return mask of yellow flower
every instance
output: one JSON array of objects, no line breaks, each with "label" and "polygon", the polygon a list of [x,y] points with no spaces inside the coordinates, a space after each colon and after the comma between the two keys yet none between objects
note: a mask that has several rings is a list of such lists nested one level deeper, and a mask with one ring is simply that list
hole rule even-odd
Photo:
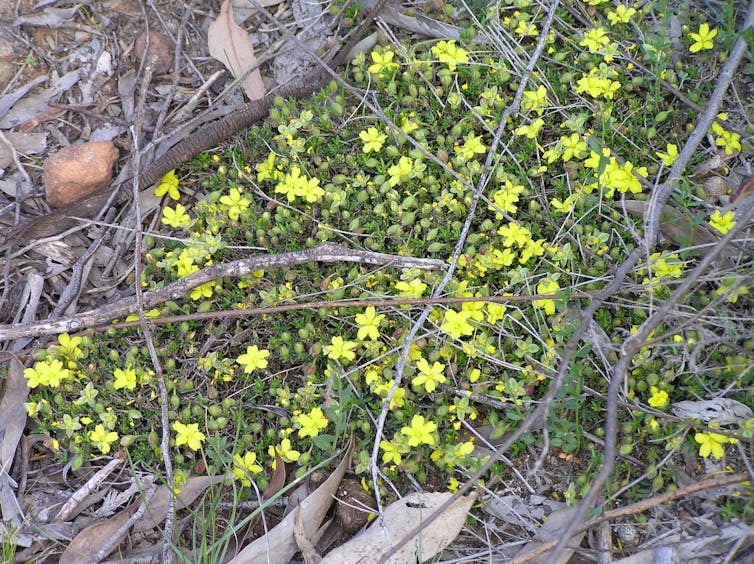
[{"label": "yellow flower", "polygon": [[669,167],[673,165],[678,156],[678,149],[677,145],[673,144],[667,144],[666,149],[667,153],[659,152],[659,151],[655,153],[661,161],[664,166]]},{"label": "yellow flower", "polygon": [[387,138],[387,135],[379,132],[375,127],[370,127],[365,131],[361,131],[359,134],[360,139],[364,142],[363,148],[362,149],[364,153],[375,152],[379,152]]},{"label": "yellow flower", "polygon": [[741,152],[740,136],[738,133],[722,130],[719,135],[715,140],[716,146],[722,147],[727,155],[732,155],[737,152]]},{"label": "yellow flower", "polygon": [[323,348],[328,358],[335,360],[343,359],[347,361],[352,361],[355,357],[353,350],[357,345],[357,343],[349,341],[345,341],[341,336],[336,336],[331,338],[331,344]]},{"label": "yellow flower", "polygon": [[402,296],[408,298],[420,298],[423,294],[427,287],[427,286],[424,282],[417,278],[409,282],[399,281],[395,286]]},{"label": "yellow flower", "polygon": [[573,210],[574,206],[573,196],[568,196],[565,200],[561,201],[558,199],[553,199],[550,203],[555,213],[562,214],[568,214]]},{"label": "yellow flower", "polygon": [[192,450],[196,451],[200,449],[205,438],[204,434],[198,430],[198,423],[191,423],[187,425],[177,421],[173,423],[172,428],[177,433],[175,445],[177,446],[186,445]]},{"label": "yellow flower", "polygon": [[225,195],[220,198],[220,203],[229,207],[228,214],[231,220],[238,221],[241,213],[245,212],[251,203],[249,199],[241,195],[241,192],[237,187],[230,188],[229,195]]},{"label": "yellow flower", "polygon": [[628,23],[633,15],[636,14],[636,9],[632,7],[629,8],[624,5],[619,4],[614,11],[610,10],[607,14],[607,18],[612,23],[610,24],[615,25],[619,23]]},{"label": "yellow flower", "polygon": [[174,210],[168,206],[163,209],[161,221],[164,224],[179,229],[188,226],[191,222],[190,218],[186,213],[186,208],[180,204],[177,204]]},{"label": "yellow flower", "polygon": [[600,50],[602,46],[607,45],[610,41],[608,37],[605,28],[600,27],[596,27],[584,33],[583,39],[578,44],[588,48],[590,52],[596,52]]},{"label": "yellow flower", "polygon": [[363,340],[368,337],[373,340],[377,340],[379,337],[379,326],[381,322],[385,317],[385,314],[376,315],[376,311],[374,306],[368,306],[363,314],[358,314],[355,319],[356,323],[360,326],[356,337],[360,340]]},{"label": "yellow flower", "polygon": [[517,135],[521,135],[525,136],[530,139],[534,139],[537,135],[539,131],[544,124],[544,119],[538,118],[528,125],[523,125],[517,128],[514,133]]},{"label": "yellow flower", "polygon": [[710,218],[709,225],[714,229],[723,235],[735,226],[736,222],[734,219],[735,212],[729,211],[722,216],[718,210],[712,213]]},{"label": "yellow flower", "polygon": [[457,339],[463,336],[469,336],[474,332],[474,328],[468,321],[471,315],[469,311],[463,311],[457,312],[449,308],[445,313],[443,322],[440,329]]},{"label": "yellow flower", "polygon": [[134,390],[137,384],[136,373],[133,368],[127,368],[125,371],[120,369],[115,369],[113,374],[114,378],[113,388],[117,390],[118,389],[125,388],[129,390]]},{"label": "yellow flower", "polygon": [[445,366],[438,362],[434,362],[432,366],[430,366],[427,360],[422,358],[417,362],[416,366],[419,371],[419,374],[413,378],[412,383],[415,386],[424,386],[425,390],[429,393],[433,392],[436,388],[438,383],[443,383],[447,381],[444,374]]},{"label": "yellow flower", "polygon": [[569,137],[561,136],[560,139],[563,149],[562,161],[566,162],[573,158],[582,158],[585,156],[587,147],[586,142],[578,133],[572,133]]},{"label": "yellow flower", "polygon": [[110,444],[117,440],[118,436],[116,432],[112,431],[109,432],[105,430],[102,424],[97,424],[95,429],[89,432],[88,437],[92,444],[100,450],[104,455],[111,451]]},{"label": "yellow flower", "polygon": [[469,160],[477,154],[484,154],[487,150],[487,146],[482,141],[481,137],[471,134],[467,135],[463,146],[455,146],[454,149],[455,153],[461,157],[465,161]]},{"label": "yellow flower", "polygon": [[414,161],[409,157],[401,156],[398,163],[389,167],[388,172],[390,176],[389,185],[393,187],[404,181],[414,176]]},{"label": "yellow flower", "polygon": [[216,281],[210,281],[210,282],[200,285],[190,291],[189,296],[192,300],[196,301],[204,298],[208,298],[212,297],[213,289],[216,285]]},{"label": "yellow flower", "polygon": [[531,237],[530,231],[526,228],[519,225],[513,222],[509,222],[508,226],[503,226],[498,229],[498,234],[505,238],[504,239],[503,243],[505,247],[510,247],[515,244],[519,247],[524,247]]},{"label": "yellow flower", "polygon": [[163,176],[159,184],[155,190],[155,196],[161,197],[167,194],[174,200],[180,200],[180,193],[178,189],[179,182],[174,169]]},{"label": "yellow flower", "polygon": [[385,463],[391,463],[397,465],[401,464],[402,459],[401,458],[401,448],[389,441],[381,440],[379,447],[384,451],[382,457],[382,461]]},{"label": "yellow flower", "polygon": [[296,462],[300,457],[301,453],[293,449],[290,439],[284,438],[277,447],[269,446],[268,451],[269,455],[274,458],[276,450],[281,458],[286,462]]},{"label": "yellow flower", "polygon": [[514,33],[522,37],[533,36],[537,36],[539,33],[535,24],[521,20],[520,19]]},{"label": "yellow flower", "polygon": [[244,367],[244,373],[249,374],[258,369],[263,369],[267,367],[268,363],[267,359],[270,355],[270,351],[265,349],[260,349],[255,345],[247,346],[246,353],[241,355],[237,358],[236,362]]},{"label": "yellow flower", "polygon": [[253,452],[246,452],[242,458],[239,454],[234,455],[234,464],[233,473],[236,479],[240,481],[242,485],[248,487],[252,485],[248,475],[261,473],[263,469],[260,465],[256,463],[256,454]]},{"label": "yellow flower", "polygon": [[689,48],[689,51],[693,53],[703,50],[708,50],[713,48],[714,44],[713,40],[716,36],[718,32],[716,29],[711,29],[707,23],[704,23],[700,25],[698,32],[693,32],[689,33],[689,37],[695,41]]},{"label": "yellow flower", "polygon": [[450,71],[455,71],[456,69],[457,63],[464,63],[469,62],[468,52],[457,46],[455,40],[449,40],[439,42],[431,48],[431,52],[437,57],[439,61],[447,63]]},{"label": "yellow flower", "polygon": [[318,436],[320,431],[325,429],[329,423],[327,419],[324,415],[321,409],[317,407],[312,409],[308,414],[302,414],[294,416],[294,420],[300,427],[298,433],[299,437],[304,438],[308,436],[313,437]]},{"label": "yellow flower", "polygon": [[403,426],[400,432],[407,437],[409,446],[418,446],[421,444],[435,445],[435,440],[432,434],[437,428],[436,423],[429,421],[425,421],[424,417],[419,415],[414,415],[411,422],[410,426]]},{"label": "yellow flower", "polygon": [[369,66],[368,71],[373,74],[381,74],[384,72],[392,72],[398,69],[399,64],[393,61],[395,53],[390,48],[386,48],[381,51],[376,50],[376,49],[371,52],[371,56],[373,64]]},{"label": "yellow flower", "polygon": [[63,333],[57,337],[59,344],[56,348],[65,356],[72,359],[77,359],[85,355],[80,347],[83,341],[82,337],[70,337],[68,333]]},{"label": "yellow flower", "polygon": [[522,109],[527,111],[532,110],[536,110],[543,105],[547,98],[547,89],[541,84],[536,91],[524,91],[521,104]]},{"label": "yellow flower", "polygon": [[718,459],[722,458],[724,454],[724,450],[723,445],[728,443],[735,444],[738,440],[734,438],[730,438],[720,434],[710,432],[708,433],[696,433],[695,437],[695,441],[700,444],[699,454],[703,457],[709,457],[711,454],[714,458]]},{"label": "yellow flower", "polygon": [[[537,294],[552,294],[559,290],[560,288],[557,282],[549,278],[544,278],[537,286]],[[544,308],[546,315],[553,315],[556,310],[555,302],[551,299],[545,299],[541,300],[533,300],[532,305],[536,308]]]},{"label": "yellow flower", "polygon": [[520,185],[514,185],[509,179],[505,179],[505,187],[498,190],[491,196],[491,204],[495,204],[488,206],[490,210],[496,212],[496,219],[503,219],[503,213],[516,213],[519,200],[519,195],[524,191],[524,187]]},{"label": "yellow flower", "polygon": [[297,166],[293,166],[290,173],[285,175],[275,188],[275,193],[280,193],[286,195],[288,202],[293,202],[299,197],[303,197],[307,202],[312,203],[316,202],[324,196],[325,192],[319,185],[319,179],[315,178],[309,179],[301,173],[301,169]]},{"label": "yellow flower", "polygon": [[668,404],[669,400],[668,393],[664,390],[660,390],[655,386],[651,386],[650,389],[651,394],[652,394],[648,400],[648,404],[653,407],[660,409],[664,408]]},{"label": "yellow flower", "polygon": [[61,361],[48,358],[43,362],[36,362],[33,368],[26,368],[23,373],[24,377],[28,380],[27,385],[32,389],[41,385],[55,388],[59,387],[61,382],[66,380],[71,377],[70,371],[64,367]]},{"label": "yellow flower", "polygon": [[487,316],[486,320],[490,325],[494,325],[503,318],[508,308],[503,304],[491,302],[486,304],[485,308],[487,312]]}]

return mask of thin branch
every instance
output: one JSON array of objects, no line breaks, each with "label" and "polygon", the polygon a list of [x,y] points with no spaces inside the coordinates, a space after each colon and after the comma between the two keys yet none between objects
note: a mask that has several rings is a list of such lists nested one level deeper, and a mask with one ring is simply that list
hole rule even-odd
[{"label": "thin branch", "polygon": [[[249,276],[253,271],[277,268],[287,268],[311,262],[350,262],[382,266],[393,266],[399,268],[441,269],[445,267],[444,261],[400,256],[361,250],[353,250],[334,243],[325,243],[308,250],[253,257],[242,259],[228,263],[221,263],[205,268],[154,291],[143,293],[141,303],[147,310],[167,301],[183,298],[193,289],[201,285],[223,277],[235,278]],[[0,342],[28,336],[37,336],[77,331],[106,323],[138,312],[138,300],[130,296],[92,310],[57,320],[48,320],[25,324],[0,326]]]}]

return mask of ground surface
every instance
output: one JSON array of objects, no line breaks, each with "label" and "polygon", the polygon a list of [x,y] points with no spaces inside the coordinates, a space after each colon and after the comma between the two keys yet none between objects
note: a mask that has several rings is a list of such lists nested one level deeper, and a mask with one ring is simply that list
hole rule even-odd
[{"label": "ground surface", "polygon": [[[360,529],[376,513],[378,526],[396,513],[409,521],[418,505],[428,514],[455,492],[467,493],[423,532],[422,555],[449,561],[501,560],[573,534],[565,559],[607,561],[671,550],[680,561],[748,561],[753,540],[751,494],[754,381],[751,208],[753,66],[745,6],[711,3],[694,9],[665,3],[623,5],[592,1],[560,4],[516,3],[389,5],[334,82],[304,99],[275,100],[268,117],[180,167],[154,186],[137,186],[138,199],[117,203],[105,220],[45,241],[32,236],[6,249],[0,333],[9,353],[3,371],[2,474],[3,558],[21,561],[137,556],[156,560],[172,551],[188,561],[221,561],[239,552],[251,562],[281,535],[291,541],[279,560],[312,561],[353,537],[375,552]],[[9,156],[2,180],[5,227],[50,213],[43,196],[42,162],[67,144],[108,138],[120,150],[123,179],[185,135],[203,135],[185,124],[227,114],[245,98],[210,52],[219,40],[207,32],[221,5],[112,3],[10,6],[2,14],[0,83],[3,101],[34,80],[47,79],[2,108],[24,123],[2,129]],[[365,14],[359,7],[280,2],[269,6],[275,22],[249,6],[241,26],[251,34],[266,90],[317,67],[305,50],[327,56]],[[158,70],[150,76],[135,53],[146,21],[155,33]],[[284,510],[306,495],[323,515],[284,520]],[[398,500],[417,490],[440,496],[399,508]],[[74,84],[45,93],[69,73],[77,73]],[[313,533],[325,516],[333,520],[319,538]],[[395,546],[414,521],[392,533]],[[347,502],[328,510],[333,495]],[[147,149],[136,162],[134,145]]]}]

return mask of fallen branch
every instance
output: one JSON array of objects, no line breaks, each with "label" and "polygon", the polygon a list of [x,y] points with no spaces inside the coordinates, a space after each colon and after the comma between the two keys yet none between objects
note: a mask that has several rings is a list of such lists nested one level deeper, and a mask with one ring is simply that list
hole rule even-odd
[{"label": "fallen branch", "polygon": [[247,276],[256,271],[282,267],[287,268],[311,262],[353,262],[381,266],[391,266],[399,268],[416,268],[434,270],[442,269],[446,266],[443,260],[406,257],[361,250],[353,250],[334,243],[325,243],[308,250],[252,257],[231,262],[216,264],[198,271],[159,289],[142,294],[140,303],[134,296],[121,299],[101,307],[72,316],[55,320],[48,320],[18,325],[0,325],[0,342],[21,338],[80,331],[86,328],[98,326],[138,312],[140,305],[144,310],[155,307],[169,300],[175,300],[185,297],[194,288],[223,277],[234,278]]}]

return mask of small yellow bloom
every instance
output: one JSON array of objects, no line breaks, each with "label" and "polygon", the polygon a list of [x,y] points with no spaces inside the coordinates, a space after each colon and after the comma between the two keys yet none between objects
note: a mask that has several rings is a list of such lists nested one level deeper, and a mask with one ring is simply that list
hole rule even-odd
[{"label": "small yellow bloom", "polygon": [[723,215],[718,211],[716,211],[711,214],[709,225],[714,229],[723,235],[735,226],[736,222],[734,219],[735,212],[729,211]]},{"label": "small yellow bloom", "polygon": [[235,478],[241,482],[241,484],[247,487],[251,486],[251,480],[249,479],[249,475],[261,473],[263,469],[260,465],[256,463],[256,453],[252,452],[246,452],[243,457],[238,454],[234,455],[234,464],[233,473]]},{"label": "small yellow bloom", "polygon": [[667,144],[666,153],[660,152],[659,151],[655,153],[661,161],[664,166],[669,167],[673,165],[678,156],[678,149],[677,145],[673,144]]},{"label": "small yellow bloom", "polygon": [[669,397],[667,392],[663,390],[659,390],[656,386],[651,386],[650,389],[651,394],[652,394],[648,400],[648,404],[653,407],[660,409],[664,408],[669,402]]},{"label": "small yellow bloom", "polygon": [[128,368],[125,370],[115,369],[113,373],[114,377],[113,388],[117,390],[123,388],[130,390],[134,390],[137,384],[136,371],[132,368]]},{"label": "small yellow bloom", "polygon": [[364,131],[360,131],[359,136],[364,144],[362,148],[364,153],[374,152],[378,152],[381,150],[384,143],[387,138],[387,135],[379,132],[375,127],[371,127]]},{"label": "small yellow bloom", "polygon": [[633,15],[637,12],[635,8],[619,4],[614,11],[610,10],[607,14],[608,19],[613,26],[619,23],[628,23]]},{"label": "small yellow bloom", "polygon": [[608,37],[605,28],[599,27],[591,29],[584,33],[584,37],[578,44],[588,48],[590,52],[596,52],[600,50],[602,46],[606,45],[611,41]]},{"label": "small yellow bloom", "polygon": [[415,387],[423,386],[428,393],[433,392],[436,388],[438,383],[445,383],[447,380],[444,374],[445,366],[438,362],[434,362],[431,367],[426,359],[422,358],[416,364],[419,374],[413,378],[412,383]]},{"label": "small yellow bloom", "polygon": [[449,308],[445,313],[443,322],[441,326],[441,330],[457,339],[466,336],[473,334],[474,330],[473,326],[468,321],[472,313],[465,311],[457,312]]},{"label": "small yellow bloom", "polygon": [[711,456],[716,459],[721,459],[724,455],[724,450],[723,445],[728,443],[735,444],[738,440],[716,433],[710,432],[708,433],[696,433],[695,437],[695,441],[700,444],[699,454],[705,458]]},{"label": "small yellow bloom", "polygon": [[[555,281],[549,278],[544,278],[537,286],[537,294],[552,294],[556,292],[560,289],[559,284]],[[553,315],[556,310],[556,306],[554,300],[550,299],[544,299],[542,300],[533,300],[532,305],[536,308],[544,308],[546,315]]]},{"label": "small yellow bloom", "polygon": [[268,363],[267,359],[270,355],[270,351],[265,349],[260,349],[255,345],[247,346],[246,353],[241,355],[237,358],[236,362],[244,367],[244,373],[249,374],[258,369],[263,369],[267,367]]},{"label": "small yellow bloom", "polygon": [[437,428],[437,425],[431,421],[425,421],[424,417],[419,415],[414,415],[411,422],[410,426],[403,426],[400,432],[407,437],[409,446],[418,446],[421,444],[435,445],[435,440],[432,434]]},{"label": "small yellow bloom", "polygon": [[116,432],[112,431],[108,432],[101,424],[97,424],[95,429],[89,432],[88,436],[93,445],[99,449],[104,454],[109,453],[111,449],[110,445],[117,440],[118,436]]},{"label": "small yellow bloom", "polygon": [[331,338],[331,344],[323,348],[328,358],[335,360],[343,359],[346,361],[352,361],[355,357],[353,350],[357,345],[357,343],[349,341],[345,341],[341,336],[336,336]]},{"label": "small yellow bloom", "polygon": [[325,429],[329,422],[323,413],[321,408],[315,407],[307,414],[302,414],[294,416],[294,420],[300,427],[298,433],[299,437],[304,438],[308,436],[313,437],[318,436],[320,431]]},{"label": "small yellow bloom", "polygon": [[707,23],[704,23],[700,25],[698,32],[693,32],[689,33],[689,37],[695,41],[689,48],[689,51],[693,53],[703,50],[708,50],[713,48],[714,44],[713,40],[716,36],[718,32],[716,29],[711,29]]},{"label": "small yellow bloom", "polygon": [[166,194],[174,200],[180,200],[180,193],[178,189],[179,180],[175,174],[175,170],[172,170],[163,176],[159,184],[155,190],[155,196],[160,197],[164,196]]},{"label": "small yellow bloom", "polygon": [[173,423],[172,428],[177,433],[175,442],[176,446],[186,445],[192,450],[196,451],[200,449],[205,438],[204,434],[198,430],[198,424],[196,423],[184,424],[177,421]]}]

